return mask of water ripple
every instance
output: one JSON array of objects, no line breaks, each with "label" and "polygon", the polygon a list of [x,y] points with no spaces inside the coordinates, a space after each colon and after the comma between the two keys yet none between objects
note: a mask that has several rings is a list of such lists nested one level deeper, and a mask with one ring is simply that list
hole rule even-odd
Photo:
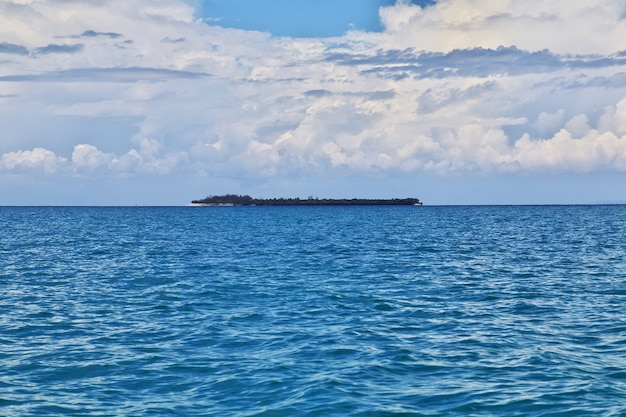
[{"label": "water ripple", "polygon": [[626,290],[626,206],[563,206],[559,207],[323,207],[312,208],[248,207],[196,209],[174,208],[0,208],[0,288],[0,412],[7,416],[63,415],[78,416],[124,415],[245,416],[617,416],[626,414],[626,317],[623,312]]}]

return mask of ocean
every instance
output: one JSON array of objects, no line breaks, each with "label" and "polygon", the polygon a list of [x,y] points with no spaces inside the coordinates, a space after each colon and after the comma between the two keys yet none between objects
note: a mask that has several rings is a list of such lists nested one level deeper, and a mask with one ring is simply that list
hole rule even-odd
[{"label": "ocean", "polygon": [[626,416],[626,206],[294,207],[0,207],[0,416],[611,416]]}]

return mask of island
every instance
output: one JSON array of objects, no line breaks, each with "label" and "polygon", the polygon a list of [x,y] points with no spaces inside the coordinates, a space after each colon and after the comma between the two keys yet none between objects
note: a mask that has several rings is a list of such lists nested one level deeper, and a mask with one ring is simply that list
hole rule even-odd
[{"label": "island", "polygon": [[290,206],[420,206],[423,204],[416,198],[371,199],[361,199],[357,198],[349,199],[336,199],[309,197],[307,199],[293,198],[281,198],[261,199],[253,198],[248,195],[243,195],[228,194],[219,196],[209,196],[205,198],[192,201],[190,206]]}]

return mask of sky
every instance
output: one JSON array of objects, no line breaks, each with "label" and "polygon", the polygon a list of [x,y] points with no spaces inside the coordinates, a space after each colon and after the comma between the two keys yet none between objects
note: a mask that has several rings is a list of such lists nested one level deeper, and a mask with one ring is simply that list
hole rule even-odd
[{"label": "sky", "polygon": [[626,203],[626,0],[441,0],[435,1],[333,0],[0,0],[0,205],[185,205],[193,199],[228,193],[247,194],[257,197],[419,198],[426,204],[567,204]]}]

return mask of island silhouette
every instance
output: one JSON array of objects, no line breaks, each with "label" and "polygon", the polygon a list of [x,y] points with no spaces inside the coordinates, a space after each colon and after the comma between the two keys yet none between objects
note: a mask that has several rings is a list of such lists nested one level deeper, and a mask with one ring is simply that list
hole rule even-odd
[{"label": "island silhouette", "polygon": [[362,199],[358,198],[346,199],[336,199],[309,197],[307,199],[293,198],[278,198],[262,199],[254,198],[248,195],[243,195],[228,194],[217,196],[209,196],[205,198],[197,200],[192,200],[191,205],[194,206],[369,206],[405,206],[409,205],[420,206],[423,204],[416,198],[371,199]]}]

